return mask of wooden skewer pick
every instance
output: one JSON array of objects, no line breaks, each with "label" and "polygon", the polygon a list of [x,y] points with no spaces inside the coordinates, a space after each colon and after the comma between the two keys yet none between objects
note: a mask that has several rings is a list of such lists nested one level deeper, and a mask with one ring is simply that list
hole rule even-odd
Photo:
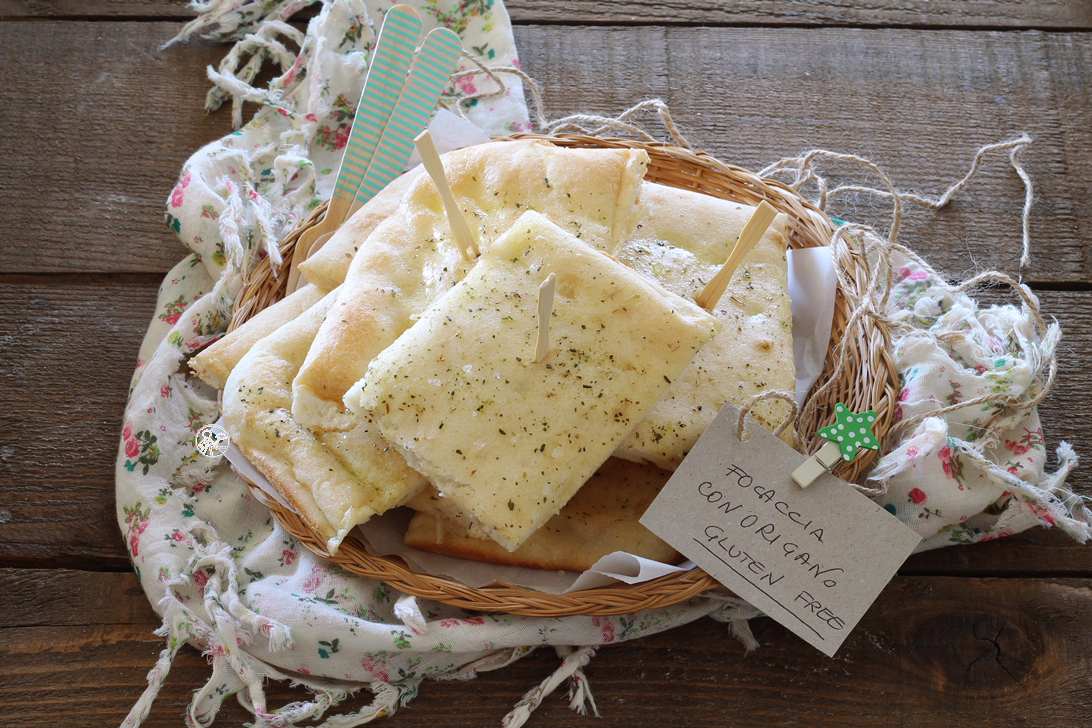
[{"label": "wooden skewer pick", "polygon": [[535,363],[541,362],[549,352],[549,326],[553,305],[556,286],[556,276],[553,272],[540,284],[538,308],[538,338],[536,346]]},{"label": "wooden skewer pick", "polygon": [[759,204],[741,232],[738,240],[728,258],[721,268],[694,299],[697,305],[710,312],[723,295],[734,272],[743,258],[763,236],[777,214],[777,210],[763,199]]},{"label": "wooden skewer pick", "polygon": [[414,139],[415,144],[422,160],[423,165],[435,184],[443,202],[454,238],[465,260],[471,262],[479,253],[475,237],[456,201],[449,187],[439,154],[427,129]]}]

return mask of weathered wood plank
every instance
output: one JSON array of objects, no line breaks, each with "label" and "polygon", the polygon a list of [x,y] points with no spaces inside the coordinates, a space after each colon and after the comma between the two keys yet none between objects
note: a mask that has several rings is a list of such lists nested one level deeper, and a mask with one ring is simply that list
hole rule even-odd
[{"label": "weathered wood plank", "polygon": [[909,26],[983,28],[1060,28],[1075,29],[1092,27],[1092,9],[1075,1],[1054,2],[1038,4],[1010,0],[1002,2],[982,3],[881,0],[865,3],[846,3],[835,0],[796,0],[749,2],[715,2],[707,0],[641,0],[622,3],[599,1],[508,0],[506,4],[514,21],[521,23],[547,22],[569,24],[622,24],[783,25]]},{"label": "weathered wood plank", "polygon": [[[554,23],[570,25],[592,24],[821,25],[998,28],[1086,29],[1092,27],[1092,8],[1079,0],[1032,3],[1015,0],[987,3],[917,0],[878,0],[865,4],[847,3],[830,0],[779,0],[711,2],[707,0],[631,0],[625,3],[581,0],[508,0],[505,5],[514,23]],[[0,17],[189,18],[192,14],[183,3],[149,0],[0,0]]]},{"label": "weathered wood plank", "polygon": [[[602,718],[595,725],[626,726],[663,722],[681,726],[763,725],[868,726],[913,725],[927,728],[949,726],[953,715],[973,715],[981,725],[1086,725],[1092,718],[1092,632],[1092,581],[1043,579],[980,580],[936,577],[896,577],[834,658],[827,659],[766,618],[752,623],[761,647],[747,657],[724,625],[706,619],[657,636],[601,649],[586,670]],[[117,725],[143,690],[147,673],[163,644],[150,633],[158,624],[133,575],[124,574],[114,604],[93,600],[85,615],[61,608],[53,621],[0,628],[0,714],[19,717],[20,725],[54,725],[65,716],[97,725]],[[559,661],[542,649],[511,666],[467,682],[427,682],[417,698],[394,719],[400,726],[494,726],[525,691],[546,677]],[[181,652],[144,726],[177,726],[191,695],[210,675],[206,661],[188,646]],[[98,588],[96,573],[0,572],[0,585],[39,583],[55,603]],[[569,711],[562,693],[547,697],[533,718],[536,726],[575,725],[583,722]],[[227,701],[219,718],[223,725],[241,724],[249,716],[233,701]],[[267,687],[272,706],[305,696],[278,683]],[[25,613],[0,589],[0,625],[14,624],[7,615]],[[353,701],[357,706],[369,702],[366,693]]]},{"label": "weathered wood plank", "polygon": [[[230,131],[230,111],[208,115],[204,110],[205,66],[217,64],[228,47],[201,41],[160,51],[156,49],[178,30],[175,23],[35,23],[0,23],[0,44],[7,58],[19,58],[19,64],[8,66],[9,81],[0,87],[0,106],[6,109],[0,153],[5,174],[0,175],[0,271],[168,271],[184,248],[164,225],[164,205],[186,159],[200,147]],[[65,99],[60,114],[55,99]]]},{"label": "weathered wood plank", "polygon": [[[1092,183],[1089,166],[1077,161],[1092,156],[1092,103],[1086,80],[1092,72],[1092,36],[1031,33],[983,33],[824,29],[749,30],[712,28],[519,28],[515,32],[524,70],[541,82],[550,111],[615,115],[643,98],[663,98],[693,145],[748,168],[760,169],[776,159],[818,147],[872,158],[900,188],[936,195],[964,175],[977,148],[1027,131],[1036,139],[1025,160],[1038,187],[1031,225],[1036,245],[1031,266],[1023,271],[1025,281],[1092,281],[1092,253],[1076,233],[1092,213],[1086,190]],[[1016,271],[1020,248],[1019,214],[1024,189],[1004,158],[996,158],[948,209],[936,215],[910,210],[900,238],[943,269],[957,274],[977,267]],[[845,218],[888,225],[887,207],[864,198],[831,207]],[[841,163],[831,163],[832,183],[850,177],[879,185],[879,180]]]},{"label": "weathered wood plank", "polygon": [[[831,29],[621,28],[571,28],[539,25],[516,29],[524,67],[542,82],[551,115],[581,111],[616,114],[641,98],[665,98],[693,144],[755,170],[782,156],[818,146],[873,157],[901,187],[937,194],[964,173],[977,146],[1026,130],[1037,138],[1025,161],[1038,186],[1031,224],[1035,240],[1032,266],[1024,271],[1026,281],[1085,283],[1092,279],[1092,252],[1077,233],[1092,215],[1092,100],[1086,79],[1092,75],[1092,35]],[[176,29],[172,23],[8,23],[0,23],[0,45],[23,62],[0,92],[3,107],[23,110],[8,122],[0,150],[7,172],[0,181],[0,272],[105,271],[166,271],[181,249],[162,225],[162,207],[185,158],[203,143],[229,130],[227,112],[203,116],[204,66],[217,60],[227,48],[197,42],[155,54],[155,45]],[[949,209],[938,214],[909,211],[902,239],[944,269],[957,273],[976,267],[1016,270],[1022,186],[1003,158],[995,160]],[[80,112],[58,116],[37,100],[37,89],[50,87]],[[835,208],[854,219],[887,218],[864,198]],[[64,37],[65,52],[57,52],[55,39]]]},{"label": "weathered wood plank", "polygon": [[151,625],[156,618],[134,572],[97,572],[60,569],[0,569],[0,623],[4,628],[121,625]]},{"label": "weathered wood plank", "polygon": [[0,434],[0,559],[8,563],[22,559],[70,561],[124,567],[127,561],[116,520],[112,480],[130,374],[136,363],[138,349],[153,312],[158,282],[126,285],[107,275],[76,284],[44,286],[36,282],[0,283],[0,366]]},{"label": "weathered wood plank", "polygon": [[[9,313],[0,319],[0,562],[7,566],[43,562],[125,569],[128,563],[114,513],[114,462],[129,376],[144,329],[153,313],[157,283],[152,276],[136,276],[121,283],[111,276],[97,276],[82,280],[74,276],[47,286],[37,278],[14,282],[0,278],[0,309]],[[1042,292],[1044,313],[1057,316],[1065,333],[1061,355],[1061,374],[1055,391],[1041,409],[1049,447],[1067,439],[1082,454],[1092,453],[1092,435],[1086,425],[1092,415],[1092,383],[1084,363],[1092,357],[1092,335],[1084,324],[1092,318],[1092,298],[1086,292]],[[907,565],[908,572],[934,574],[1015,574],[1092,575],[1092,546],[1080,547],[1057,534],[1038,532],[975,547],[957,547],[914,557]],[[1075,471],[1071,482],[1080,492],[1092,496],[1092,480],[1086,466]]]}]

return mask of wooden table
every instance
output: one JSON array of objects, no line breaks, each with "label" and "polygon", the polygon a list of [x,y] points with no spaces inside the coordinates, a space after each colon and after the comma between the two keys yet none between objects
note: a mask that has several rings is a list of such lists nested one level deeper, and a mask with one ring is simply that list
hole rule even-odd
[{"label": "wooden table", "polygon": [[[140,694],[162,644],[151,632],[159,624],[130,567],[114,515],[114,457],[128,381],[161,278],[184,251],[162,223],[163,204],[188,154],[230,130],[230,112],[204,113],[205,65],[217,63],[227,48],[203,41],[156,51],[188,15],[181,3],[161,0],[0,0],[0,347],[0,713],[7,725],[117,725]],[[824,0],[779,0],[678,3],[661,0],[510,0],[523,67],[542,83],[551,114],[585,111],[613,114],[646,97],[663,97],[694,145],[754,170],[791,153],[817,146],[871,156],[903,187],[934,194],[963,174],[976,147],[1026,130],[1036,138],[1025,159],[1036,184],[1033,263],[1021,273],[1064,327],[1060,381],[1041,411],[1049,444],[1065,439],[1091,457],[1092,266],[1092,6],[1084,0],[1045,3],[876,0],[863,9]],[[1076,726],[1092,724],[1092,546],[1080,547],[1056,532],[1039,530],[999,542],[939,551],[910,558],[835,658],[827,659],[767,619],[754,622],[761,649],[748,656],[722,625],[705,620],[660,636],[603,649],[586,670],[603,720],[578,719],[558,694],[547,698],[530,725]],[[1001,158],[939,215],[912,211],[902,239],[942,269],[958,275],[982,267],[1017,271],[1021,184]],[[391,726],[495,725],[523,693],[553,671],[557,658],[543,651],[469,683],[428,683]],[[190,695],[209,675],[204,658],[188,647],[180,654],[146,726],[178,726]],[[861,199],[847,212],[856,219],[882,219],[882,207]],[[218,725],[239,725],[248,714],[229,700]],[[1072,476],[1078,491],[1092,493],[1088,467]],[[282,686],[270,687],[273,704],[301,695]]]}]

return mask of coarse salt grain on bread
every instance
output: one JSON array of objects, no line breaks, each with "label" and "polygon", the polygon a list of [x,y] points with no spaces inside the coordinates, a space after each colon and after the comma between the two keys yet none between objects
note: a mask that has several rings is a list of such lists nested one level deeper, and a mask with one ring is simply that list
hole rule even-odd
[{"label": "coarse salt grain on bread", "polygon": [[[536,212],[528,212],[485,250],[467,276],[419,316],[419,320],[371,363],[363,379],[345,394],[346,405],[363,418],[372,417],[383,435],[450,500],[478,520],[491,538],[513,551],[578,491],[720,327],[717,320],[690,301],[676,296],[576,238]],[[535,362],[537,293],[542,280],[555,273],[557,294],[550,321],[551,354]]]}]

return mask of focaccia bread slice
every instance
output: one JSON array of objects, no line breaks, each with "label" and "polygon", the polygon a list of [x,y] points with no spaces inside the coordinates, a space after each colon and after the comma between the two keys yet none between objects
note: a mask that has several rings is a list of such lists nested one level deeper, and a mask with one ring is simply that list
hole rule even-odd
[{"label": "focaccia bread slice", "polygon": [[344,433],[315,434],[295,421],[290,410],[291,382],[336,294],[332,292],[302,314],[252,346],[232,370],[224,387],[222,402],[223,422],[231,440],[311,527],[325,538],[331,554],[354,526],[405,501],[425,485],[425,481],[364,422]]},{"label": "focaccia bread slice", "polygon": [[397,178],[356,211],[338,230],[326,244],[300,265],[306,279],[311,282],[262,311],[191,359],[190,367],[203,381],[217,389],[222,389],[231,370],[255,343],[301,314],[342,283],[351,260],[360,242],[397,209],[405,192],[422,169],[416,168]]},{"label": "focaccia bread slice", "polygon": [[[795,391],[795,378],[785,236],[786,217],[782,212],[738,267],[729,286],[712,312],[723,325],[716,337],[699,352],[685,372],[675,379],[667,392],[616,451],[617,456],[674,470],[727,401],[740,405],[756,393],[773,389]],[[641,193],[649,211],[617,255],[625,264],[654,279],[673,293],[690,299],[698,294],[727,258],[754,208],[685,190],[646,182]],[[781,401],[762,401],[750,411],[757,422],[772,432],[789,413],[789,406]]]},{"label": "focaccia bread slice", "polygon": [[[598,468],[719,328],[717,320],[691,302],[671,293],[572,236],[537,212],[527,212],[485,251],[468,275],[421,315],[420,319],[372,362],[362,380],[346,394],[345,404],[360,416],[373,418],[382,434],[451,501],[478,519],[491,538],[512,551],[556,513]],[[550,354],[536,363],[538,286],[552,273],[556,275],[556,296],[550,321]]]},{"label": "focaccia bread slice", "polygon": [[[434,183],[424,174],[411,185],[396,213],[378,226],[361,246],[351,265],[336,306],[321,329],[295,381],[293,411],[299,420],[315,430],[338,430],[353,426],[341,402],[346,391],[364,375],[370,361],[410,326],[417,315],[454,285],[469,269],[451,238],[448,220]],[[443,157],[446,177],[467,220],[477,229],[480,249],[484,250],[526,210],[535,209],[591,246],[613,254],[644,213],[636,200],[648,158],[643,150],[613,149],[568,149],[537,141],[490,143],[452,152]]]},{"label": "focaccia bread slice", "polygon": [[566,505],[514,551],[509,552],[494,541],[482,537],[472,518],[463,514],[452,514],[444,505],[445,500],[433,487],[426,488],[406,504],[418,512],[410,522],[404,541],[407,546],[468,559],[539,569],[585,571],[603,557],[618,550],[665,563],[676,563],[679,553],[639,523],[639,519],[670,477],[670,472],[614,458],[605,462]]},{"label": "focaccia bread slice", "polygon": [[379,224],[395,213],[408,189],[423,171],[423,167],[419,166],[400,175],[349,217],[318,250],[313,252],[299,267],[304,277],[325,290],[332,290],[343,283],[350,264],[359,247]]},{"label": "focaccia bread slice", "polygon": [[223,389],[231,371],[255,343],[296,318],[317,303],[326,295],[326,291],[309,283],[283,299],[259,312],[245,323],[206,348],[190,360],[189,365],[199,378],[216,389]]}]

